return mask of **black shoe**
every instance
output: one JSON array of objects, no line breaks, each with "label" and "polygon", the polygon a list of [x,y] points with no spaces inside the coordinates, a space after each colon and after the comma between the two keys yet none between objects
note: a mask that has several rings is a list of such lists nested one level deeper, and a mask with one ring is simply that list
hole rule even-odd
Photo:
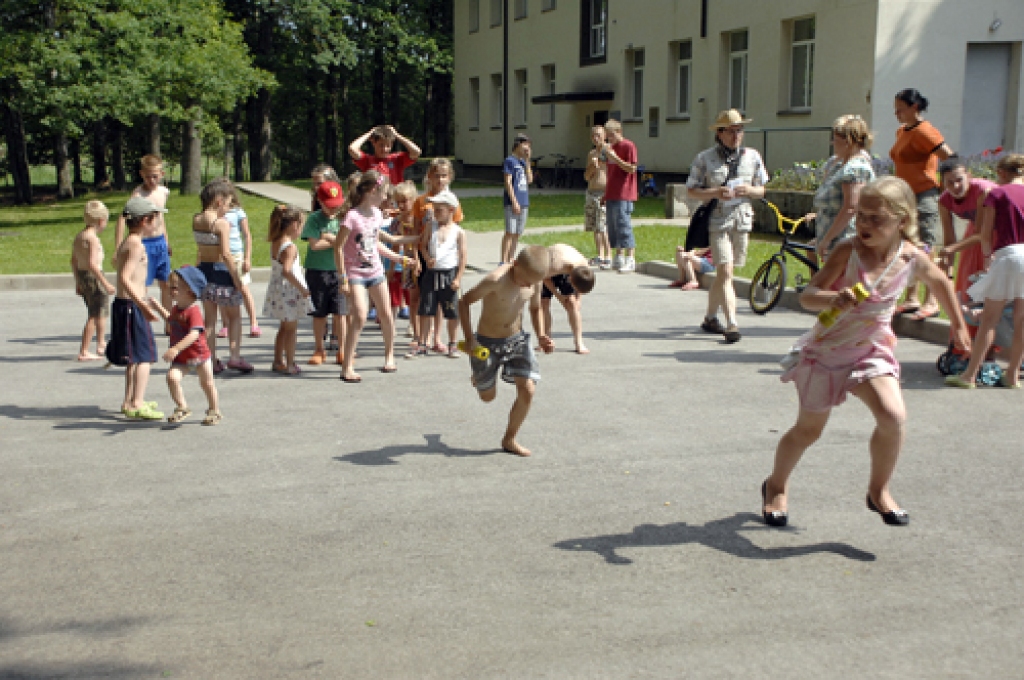
[{"label": "black shoe", "polygon": [[728,330],[724,331],[725,342],[728,344],[733,344],[739,342],[742,336],[738,329]]},{"label": "black shoe", "polygon": [[882,518],[885,524],[893,526],[906,526],[910,523],[909,515],[906,511],[899,509],[883,513],[871,498],[869,492],[866,497],[866,504],[868,509],[879,514]]},{"label": "black shoe", "polygon": [[725,329],[720,322],[717,317],[708,318],[706,317],[700,328],[706,332],[714,334],[725,334]]},{"label": "black shoe", "polygon": [[766,503],[766,490],[767,478],[763,483],[761,488],[762,502],[762,511],[764,520],[766,525],[776,527],[785,527],[788,522],[788,512],[771,511],[763,510]]}]

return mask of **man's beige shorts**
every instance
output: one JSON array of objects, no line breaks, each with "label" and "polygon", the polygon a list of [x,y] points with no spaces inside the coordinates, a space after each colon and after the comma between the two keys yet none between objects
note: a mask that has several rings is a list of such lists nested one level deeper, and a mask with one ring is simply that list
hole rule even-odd
[{"label": "man's beige shorts", "polygon": [[243,272],[244,258],[244,254],[236,254],[232,253],[236,264],[236,269],[238,277],[244,286],[250,286],[252,282],[250,273]]},{"label": "man's beige shorts", "polygon": [[722,231],[712,232],[710,236],[710,244],[714,265],[732,264],[734,268],[739,268],[745,264],[748,250],[749,232],[741,232],[734,229],[730,229]]}]

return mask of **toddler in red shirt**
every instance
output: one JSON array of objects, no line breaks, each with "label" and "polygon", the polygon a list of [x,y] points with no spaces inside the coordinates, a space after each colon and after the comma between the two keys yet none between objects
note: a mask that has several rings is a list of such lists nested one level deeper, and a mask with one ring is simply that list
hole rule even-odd
[{"label": "toddler in red shirt", "polygon": [[195,369],[208,402],[208,408],[202,425],[215,425],[221,421],[210,351],[206,341],[204,317],[199,300],[207,283],[206,276],[197,268],[189,265],[173,271],[168,281],[173,304],[170,312],[154,299],[149,301],[169,325],[170,347],[163,355],[163,359],[171,363],[171,367],[167,374],[167,383],[176,407],[168,422],[179,423],[192,414],[185,399],[181,384],[183,373]]}]

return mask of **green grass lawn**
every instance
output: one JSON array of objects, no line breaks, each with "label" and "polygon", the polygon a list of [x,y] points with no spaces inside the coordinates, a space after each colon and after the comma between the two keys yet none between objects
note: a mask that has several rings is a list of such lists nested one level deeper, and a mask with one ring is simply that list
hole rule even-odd
[{"label": "green grass lawn", "polygon": [[[472,189],[493,187],[500,188],[500,184],[492,184],[479,182],[457,181],[452,184],[451,189],[456,192],[465,189]],[[312,187],[312,180],[308,179],[282,180],[274,180],[275,182],[309,191]],[[418,183],[418,187],[422,189],[421,183]]]},{"label": "green grass lawn", "polygon": [[[101,237],[107,257],[104,269],[113,272],[114,237],[116,218],[129,197],[129,193],[103,193],[84,195],[71,200],[23,207],[0,208],[0,274],[70,273],[71,247],[74,237],[83,226],[84,203],[94,198],[103,201],[111,211],[111,222]],[[168,203],[167,221],[169,241],[173,251],[172,261],[175,266],[195,263],[195,245],[191,233],[192,216],[201,209],[197,196],[180,196],[173,188]],[[253,266],[266,266],[270,265],[269,246],[265,239],[267,227],[275,202],[248,195],[242,195],[243,207],[248,215],[253,238]]]},{"label": "green grass lawn", "polygon": [[[527,221],[527,230],[538,227],[572,225],[577,224],[582,225],[584,217],[584,200],[582,194],[556,194],[554,195],[534,195],[530,197],[529,215]],[[502,197],[470,198],[460,199],[466,220],[460,225],[471,231],[478,232],[500,231],[504,229],[504,210]],[[633,219],[664,218],[664,199],[649,197],[639,199],[635,204]]]}]

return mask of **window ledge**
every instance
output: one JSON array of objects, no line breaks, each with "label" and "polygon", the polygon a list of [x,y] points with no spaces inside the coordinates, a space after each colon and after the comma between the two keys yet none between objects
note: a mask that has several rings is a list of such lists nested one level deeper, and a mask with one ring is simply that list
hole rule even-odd
[{"label": "window ledge", "polygon": [[500,130],[504,129],[504,125],[491,125],[490,128],[492,130]]},{"label": "window ledge", "polygon": [[519,130],[524,130],[528,129],[529,126],[526,124],[516,124],[518,125],[514,125],[514,129]]},{"label": "window ledge", "polygon": [[625,118],[620,122],[623,124],[640,124],[644,123],[644,118]]},{"label": "window ledge", "polygon": [[481,127],[477,126],[470,126],[469,128],[468,126],[468,131],[479,131]]},{"label": "window ledge", "polygon": [[690,115],[678,115],[674,116],[669,116],[665,118],[666,121],[671,122],[686,122],[691,120]]},{"label": "window ledge", "polygon": [[785,109],[777,111],[777,116],[808,116],[812,114],[812,109],[808,108],[803,108],[799,109]]},{"label": "window ledge", "polygon": [[[553,123],[543,123],[539,126],[542,128],[555,128],[557,124]],[[552,10],[547,10],[550,11]]]}]

